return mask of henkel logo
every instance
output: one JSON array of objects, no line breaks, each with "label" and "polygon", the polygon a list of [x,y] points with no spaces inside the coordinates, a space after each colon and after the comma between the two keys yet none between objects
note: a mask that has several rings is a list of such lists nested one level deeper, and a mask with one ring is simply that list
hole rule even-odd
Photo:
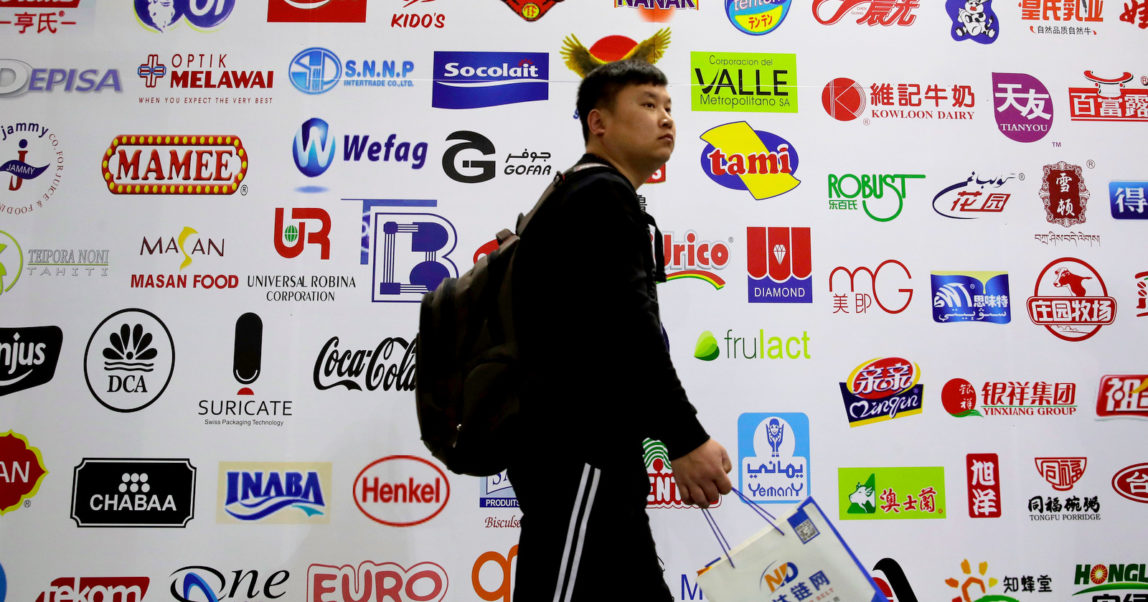
[{"label": "henkel logo", "polygon": [[478,597],[486,602],[511,602],[511,594],[516,573],[518,545],[512,545],[505,555],[496,551],[487,551],[477,557],[471,573],[473,588]]},{"label": "henkel logo", "polygon": [[931,272],[930,276],[933,301],[933,320],[938,323],[973,322],[984,322],[996,324],[1006,324],[1011,322],[1011,305],[1007,273],[987,271],[970,271],[966,272]]},{"label": "henkel logo", "polygon": [[188,459],[135,459],[85,458],[74,470],[71,515],[78,527],[166,527],[183,528],[194,516],[196,469]]},{"label": "henkel logo", "polygon": [[[1141,463],[1123,468],[1112,477],[1112,486],[1117,493],[1126,498],[1133,501],[1148,504],[1148,463]],[[1142,576],[1142,579],[1148,579],[1148,576]]]},{"label": "henkel logo", "polygon": [[[903,263],[894,259],[887,259],[873,268],[862,266],[852,269],[841,266],[834,267],[829,276],[829,291],[833,296],[833,313],[849,314],[852,306],[854,315],[867,314],[874,304],[886,313],[898,314],[904,311],[910,303],[914,292],[912,288],[892,288],[900,285],[905,286],[912,281],[911,273]],[[879,286],[878,281],[887,267],[894,277],[903,275],[904,281]],[[858,291],[858,277],[863,273],[868,281],[864,288]],[[849,287],[847,293],[842,284],[843,276],[848,276]],[[889,297],[895,293],[900,297],[895,300]],[[899,307],[895,304],[903,300]],[[887,277],[883,282],[890,283]]]},{"label": "henkel logo", "polygon": [[561,53],[567,67],[583,78],[596,67],[606,63],[629,58],[655,64],[664,54],[670,44],[670,28],[662,28],[649,38],[640,43],[628,37],[620,35],[612,35],[601,38],[587,49],[573,33],[564,39]]},{"label": "henkel logo", "polygon": [[428,29],[433,27],[439,29],[445,28],[446,15],[442,13],[427,13],[411,12],[412,7],[435,0],[390,0],[394,2],[400,2],[404,4],[399,10],[407,12],[397,12],[392,15],[391,28],[421,28]]},{"label": "henkel logo", "polygon": [[1000,473],[998,455],[993,453],[983,454],[966,454],[966,468],[969,514],[970,518],[1000,518],[1002,514],[1001,489],[998,477]]},{"label": "henkel logo", "polygon": [[849,78],[836,78],[827,83],[822,92],[822,103],[825,110],[830,116],[839,121],[851,121],[864,114],[866,107],[866,91],[860,84]]},{"label": "henkel logo", "polygon": [[393,212],[395,208],[434,207],[438,205],[436,200],[382,199],[343,199],[361,202],[363,214],[360,265],[372,264],[372,302],[419,303],[423,295],[436,289],[443,279],[458,277],[459,271],[451,256],[457,246],[457,231],[452,223],[440,215],[428,213],[405,213]]},{"label": "henkel logo", "polygon": [[115,194],[232,194],[237,191],[248,170],[248,156],[241,140],[234,136],[174,135],[123,135],[113,139],[102,160],[102,173],[109,191]]},{"label": "henkel logo", "polygon": [[1062,162],[1043,166],[1040,195],[1044,207],[1047,222],[1067,227],[1081,224],[1086,221],[1085,213],[1090,195],[1083,178],[1082,167]]},{"label": "henkel logo", "polygon": [[311,23],[320,22],[343,23],[362,23],[366,22],[367,0],[268,0],[267,22],[294,22]]},{"label": "henkel logo", "polygon": [[773,32],[781,25],[790,10],[791,0],[725,0],[725,13],[731,24],[739,31],[746,34],[758,36]]},{"label": "henkel logo", "polygon": [[123,309],[112,314],[103,320],[92,333],[85,350],[84,373],[89,390],[104,407],[117,412],[132,412],[144,409],[158,399],[166,389],[174,370],[175,352],[171,335],[165,324],[155,315],[143,309]]},{"label": "henkel logo", "polygon": [[933,209],[939,215],[953,219],[978,219],[988,214],[1002,212],[1012,193],[1002,191],[1006,183],[1015,179],[1024,180],[1024,174],[1012,173],[982,180],[974,171],[965,179],[957,182],[939,191],[933,198]]},{"label": "henkel logo", "polygon": [[1111,181],[1109,185],[1109,194],[1112,218],[1122,220],[1148,220],[1148,197],[1145,192],[1148,188],[1148,181]]},{"label": "henkel logo", "polygon": [[0,87],[0,98],[20,96],[28,92],[63,92],[98,93],[108,89],[118,92],[122,90],[118,69],[81,69],[64,67],[44,68],[35,68],[31,65],[22,61],[13,59],[0,59]]},{"label": "henkel logo", "polygon": [[908,416],[921,414],[923,410],[923,385],[919,383],[922,374],[919,365],[906,359],[898,357],[885,357],[867,360],[850,373],[845,382],[839,383],[850,427],[861,426]]},{"label": "henkel logo", "polygon": [[1131,72],[1125,72],[1116,77],[1106,78],[1097,75],[1090,70],[1086,70],[1083,75],[1095,85],[1091,88],[1069,88],[1070,112],[1070,119],[1074,121],[1135,122],[1148,122],[1148,87],[1133,88],[1125,86],[1134,79]]},{"label": "henkel logo", "polygon": [[6,395],[38,386],[52,381],[62,346],[62,330],[55,326],[42,326],[40,327],[0,328],[0,396]]},{"label": "henkel logo", "polygon": [[363,560],[358,566],[313,564],[308,567],[306,589],[308,602],[442,602],[448,590],[449,579],[445,570],[438,564],[431,562],[420,562],[408,568],[392,562],[378,563]]},{"label": "henkel logo", "polygon": [[[0,190],[6,192],[0,200],[0,214],[9,216],[27,214],[45,205],[53,196],[60,184],[64,169],[64,153],[57,135],[47,127],[33,122],[21,122],[10,124],[0,123]],[[4,72],[0,69],[0,80]]]},{"label": "henkel logo", "polygon": [[955,41],[971,40],[981,44],[990,44],[999,39],[999,24],[997,16],[992,7],[992,0],[946,0],[946,10],[952,22],[951,35]]},{"label": "henkel logo", "polygon": [[44,477],[48,472],[45,466],[39,449],[31,446],[25,436],[10,430],[0,436],[0,516],[21,507],[31,507],[30,498],[35,496]]},{"label": "henkel logo", "polygon": [[263,578],[258,570],[235,570],[225,573],[209,566],[193,565],[179,568],[171,574],[171,582],[169,590],[173,598],[179,602],[197,602],[201,601],[218,602],[230,601],[241,602],[253,602],[261,600],[275,600],[284,596],[287,588],[278,589],[291,577],[289,571],[285,570],[276,571]]},{"label": "henkel logo", "polygon": [[288,524],[325,524],[330,522],[330,497],[332,490],[332,466],[330,462],[302,463],[272,462],[220,462],[216,522],[236,524],[252,522]]},{"label": "henkel logo", "polygon": [[200,31],[216,28],[229,17],[238,0],[133,0],[137,21],[147,29],[157,32],[165,33],[186,18],[193,29]]},{"label": "henkel logo", "polygon": [[365,516],[381,524],[396,527],[410,527],[424,523],[434,518],[444,509],[450,497],[450,483],[445,473],[436,465],[424,459],[408,455],[395,455],[379,459],[366,466],[356,477],[354,483],[354,498],[356,505]]},{"label": "henkel logo", "polygon": [[1101,377],[1097,404],[1097,415],[1101,418],[1148,418],[1148,375],[1106,375]]},{"label": "henkel logo", "polygon": [[809,421],[805,413],[744,413],[737,417],[739,488],[755,504],[792,503],[801,501],[811,495],[811,477]]},{"label": "henkel logo", "polygon": [[446,109],[468,109],[543,100],[548,100],[549,62],[549,53],[513,52],[459,52],[435,51],[433,68],[432,107]]},{"label": "henkel logo", "polygon": [[[142,602],[148,590],[150,579],[146,577],[63,577],[52,580],[48,589],[38,595],[35,602],[62,602],[66,600],[70,602]],[[4,600],[0,594],[0,601]]]},{"label": "henkel logo", "polygon": [[713,270],[723,270],[727,267],[730,255],[730,250],[728,244],[718,241],[699,241],[697,236],[692,230],[686,232],[684,237],[676,240],[673,232],[663,232],[663,249],[668,282],[686,278],[699,279],[709,283],[718,291],[724,287],[726,281]]},{"label": "henkel logo", "polygon": [[1084,474],[1087,463],[1087,457],[1036,457],[1034,460],[1037,471],[1056,491],[1066,491],[1071,490],[1073,486]]},{"label": "henkel logo", "polygon": [[748,191],[756,201],[781,195],[797,187],[801,182],[794,177],[799,165],[798,151],[785,139],[768,132],[754,130],[746,121],[740,121],[715,127],[702,134],[700,138],[707,143],[701,154],[700,161],[702,171],[713,181],[728,189]]},{"label": "henkel logo", "polygon": [[878,0],[844,0],[838,4],[831,0],[814,0],[812,6],[814,19],[822,25],[834,25],[846,17],[857,17],[856,23],[871,26],[908,26],[914,24],[916,17],[914,10],[920,7],[920,0],[897,0],[893,2]]},{"label": "henkel logo", "polygon": [[1086,262],[1075,258],[1063,257],[1048,264],[1037,277],[1034,293],[1027,301],[1028,313],[1033,323],[1047,328],[1050,333],[1063,340],[1074,342],[1082,341],[1092,337],[1105,325],[1111,324],[1115,320],[1117,301],[1108,295],[1104,281],[1096,270]]},{"label": "henkel logo", "polygon": [[999,73],[993,72],[992,76],[994,99],[994,115],[1000,132],[1010,139],[1018,142],[1029,143],[1037,141],[1045,137],[1051,129],[1054,115],[1052,99],[1047,89],[1036,77],[1021,73]]},{"label": "henkel logo", "polygon": [[747,244],[748,250],[747,277],[748,301],[752,303],[812,303],[811,254],[810,227],[747,227]]},{"label": "henkel logo", "polygon": [[535,21],[539,19],[558,3],[565,0],[502,0],[508,7],[521,17],[527,21]]},{"label": "henkel logo", "polygon": [[874,565],[873,571],[881,573],[872,575],[874,581],[882,593],[888,598],[888,602],[918,602],[918,598],[909,583],[904,571],[894,559],[888,558],[883,558]]},{"label": "henkel logo", "polygon": [[[331,219],[327,211],[321,208],[290,208],[290,222],[285,224],[285,208],[276,208],[274,215],[274,242],[277,253],[284,258],[291,259],[298,257],[308,245],[319,246],[319,259],[328,260],[330,256],[330,244],[329,235],[331,228]],[[310,231],[307,230],[310,223]]]}]

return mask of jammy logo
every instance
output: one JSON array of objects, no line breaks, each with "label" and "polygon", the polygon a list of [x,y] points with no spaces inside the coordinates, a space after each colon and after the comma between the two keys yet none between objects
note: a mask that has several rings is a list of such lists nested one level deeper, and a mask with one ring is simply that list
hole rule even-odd
[{"label": "jammy logo", "polygon": [[998,518],[1002,515],[1001,492],[998,476],[1000,473],[998,455],[993,453],[983,454],[966,454],[966,468],[969,514],[970,518]]},{"label": "jammy logo", "polygon": [[[0,215],[9,216],[27,214],[40,207],[53,197],[60,184],[64,169],[64,153],[57,135],[47,127],[33,122],[21,122],[9,124],[0,123],[0,193]],[[0,68],[0,78],[4,77],[4,71]]]},{"label": "jammy logo", "polygon": [[996,15],[992,7],[993,0],[946,0],[946,10],[952,22],[951,33],[952,38],[957,41],[970,40],[983,44],[990,44],[999,39],[999,23]]},{"label": "jammy logo", "polygon": [[942,519],[946,517],[944,467],[903,467],[861,468],[843,467],[838,469],[839,502],[840,520],[919,519]]},{"label": "jammy logo", "polygon": [[1008,324],[1011,320],[1011,312],[1007,272],[971,271],[969,272],[931,272],[931,281],[933,300],[933,320],[939,323],[970,322],[984,322],[998,324]]},{"label": "jammy logo", "polygon": [[691,89],[691,109],[697,111],[730,111],[796,113],[798,109],[796,54],[735,53],[713,52],[691,52],[691,68],[694,79]]},{"label": "jammy logo", "polygon": [[543,100],[548,100],[549,62],[549,53],[506,52],[435,51],[433,64],[432,107],[446,109],[468,109]]},{"label": "jammy logo", "polygon": [[191,27],[197,30],[211,30],[222,24],[230,15],[238,0],[133,0],[136,16],[139,23],[147,29],[157,32],[166,32],[185,18]]},{"label": "jammy logo", "polygon": [[1109,193],[1112,218],[1122,220],[1134,219],[1139,220],[1148,220],[1148,198],[1145,193],[1148,188],[1148,181],[1114,181],[1109,183]]},{"label": "jammy logo", "polygon": [[394,212],[395,208],[424,207],[436,207],[437,200],[343,199],[361,202],[363,213],[362,246],[360,264],[365,265],[370,262],[372,266],[372,302],[400,302],[419,303],[425,293],[435,290],[444,278],[458,278],[459,271],[451,256],[457,245],[457,233],[452,223],[440,215],[428,213],[406,213]]},{"label": "jammy logo", "polygon": [[989,214],[1002,212],[1011,196],[1011,192],[1004,192],[1005,184],[1014,179],[1023,179],[1023,174],[1012,173],[982,180],[973,172],[965,179],[957,182],[939,191],[933,198],[933,209],[938,215],[953,219],[977,219]]},{"label": "jammy logo", "polygon": [[851,372],[845,382],[839,383],[850,428],[920,414],[923,410],[923,385],[919,383],[921,376],[921,369],[917,364],[900,357],[884,357],[866,361]]},{"label": "jammy logo", "polygon": [[[1091,88],[1069,88],[1070,114],[1072,121],[1148,122],[1148,87],[1132,88],[1125,86],[1134,78],[1131,72],[1125,72],[1116,77],[1106,78],[1097,75],[1090,71],[1084,71],[1084,76],[1096,85]],[[1141,6],[1148,10],[1148,5]]]},{"label": "jammy logo", "polygon": [[71,517],[79,527],[166,527],[183,528],[194,516],[196,469],[187,459],[129,459],[85,458],[74,470]]},{"label": "jammy logo", "polygon": [[116,412],[132,412],[144,409],[158,399],[164,392],[174,371],[175,353],[171,335],[166,326],[157,316],[145,310],[137,309],[125,309],[116,312],[104,319],[90,336],[85,353],[85,376],[90,392],[105,407]]},{"label": "jammy logo", "polygon": [[812,4],[814,19],[822,25],[834,25],[847,16],[857,17],[856,23],[871,26],[909,26],[915,22],[916,16],[913,11],[920,7],[920,0],[846,0],[839,2],[832,0],[814,0]]},{"label": "jammy logo", "polygon": [[62,346],[62,330],[55,326],[41,326],[43,327],[0,328],[0,396],[6,395],[38,386],[52,381]]},{"label": "jammy logo", "polygon": [[739,489],[751,500],[758,504],[775,503],[794,503],[802,501],[811,494],[809,420],[805,413],[743,413],[738,418],[738,447]]},{"label": "jammy logo", "polygon": [[[114,600],[118,602],[143,602],[150,584],[149,577],[62,577],[51,581],[49,587],[36,598],[36,602],[57,602],[65,600],[73,600],[77,602],[101,602]],[[3,593],[2,580],[0,580],[0,602],[3,602]]]},{"label": "jammy logo", "polygon": [[801,183],[794,176],[798,168],[799,160],[797,151],[788,141],[772,133],[754,130],[746,121],[725,124],[711,129],[699,136],[707,144],[701,153],[700,162],[702,170],[711,180],[729,189],[748,191],[757,201],[781,195],[797,187]]},{"label": "jammy logo", "polygon": [[1062,162],[1043,166],[1040,195],[1048,222],[1066,227],[1082,224],[1086,221],[1085,213],[1090,195],[1083,178],[1082,167]]},{"label": "jammy logo", "polygon": [[1034,77],[1021,73],[994,73],[992,75],[994,99],[994,114],[999,130],[1008,138],[1017,142],[1028,143],[1037,141],[1045,137],[1051,129],[1054,115],[1051,97],[1046,87]]},{"label": "jammy logo", "polygon": [[277,253],[284,258],[291,259],[298,257],[308,245],[318,246],[320,260],[328,260],[330,256],[330,244],[329,235],[331,228],[331,219],[327,211],[321,208],[290,208],[290,222],[285,223],[285,208],[276,208],[274,215],[274,243]]},{"label": "jammy logo", "polygon": [[[0,435],[0,515],[31,505],[30,498],[35,496],[44,477],[48,474],[39,449],[31,446],[26,437],[10,430]],[[4,581],[0,579],[0,587]]]},{"label": "jammy logo", "polygon": [[1055,260],[1047,265],[1038,276],[1033,296],[1028,298],[1028,314],[1033,323],[1045,327],[1056,337],[1071,342],[1084,341],[1099,332],[1102,326],[1110,324],[1116,319],[1117,301],[1109,296],[1104,282],[1098,272],[1089,264],[1076,258],[1064,257]]},{"label": "jammy logo", "polygon": [[812,303],[811,255],[810,227],[747,227],[748,270],[748,302],[753,303]]},{"label": "jammy logo", "polygon": [[1099,389],[1097,405],[1097,417],[1102,418],[1148,418],[1148,373],[1137,375],[1106,375],[1101,378]]},{"label": "jammy logo", "polygon": [[105,152],[101,166],[104,179],[109,191],[115,194],[234,194],[247,174],[248,157],[241,140],[233,136],[174,135],[124,135],[115,137]]},{"label": "jammy logo", "polygon": [[726,15],[731,24],[738,30],[748,35],[764,35],[775,31],[782,23],[790,11],[791,0],[724,0],[724,6]]},{"label": "jammy logo", "polygon": [[988,562],[980,562],[975,574],[969,560],[965,559],[961,563],[961,574],[956,578],[946,578],[945,584],[957,591],[948,593],[955,594],[952,602],[1019,602],[1017,598],[1001,594],[994,593],[994,589],[1000,582],[997,578],[988,576]]},{"label": "jammy logo", "polygon": [[392,562],[378,563],[363,560],[358,566],[311,564],[308,569],[306,589],[307,593],[306,602],[350,602],[370,600],[404,602],[442,602],[447,592],[449,581],[447,574],[441,566],[432,562],[420,562],[408,568]]},{"label": "jammy logo", "polygon": [[24,268],[23,252],[17,240],[9,233],[0,230],[0,297],[12,289],[19,280]]},{"label": "jammy logo", "polygon": [[527,21],[536,21],[546,14],[549,10],[564,0],[502,0],[508,7],[521,17]]},{"label": "jammy logo", "polygon": [[[852,305],[855,315],[868,313],[874,303],[885,313],[898,314],[904,311],[911,302],[914,292],[912,288],[893,288],[887,285],[879,286],[878,281],[887,267],[895,273],[900,272],[904,278],[903,285],[907,286],[912,280],[911,273],[903,263],[894,259],[887,259],[872,269],[862,266],[852,269],[841,266],[834,267],[829,276],[829,291],[833,296],[833,313],[849,314]],[[858,277],[861,273],[867,276],[869,293],[858,289]],[[903,301],[899,307],[886,295],[898,294]],[[848,276],[849,287],[847,293],[841,283],[843,277],[840,273]]]},{"label": "jammy logo", "polygon": [[221,462],[219,468],[217,522],[234,524],[250,522],[302,524],[330,523],[330,497],[332,490],[332,463]]},{"label": "jammy logo", "polygon": [[627,59],[633,59],[655,64],[662,58],[670,43],[670,29],[664,28],[657,31],[654,35],[640,43],[626,36],[614,35],[603,37],[587,49],[575,35],[569,35],[564,39],[561,54],[567,67],[583,78],[596,67],[606,63]]},{"label": "jammy logo", "polygon": [[342,23],[362,23],[366,22],[367,0],[268,0],[267,22],[290,22],[313,23],[321,22]]}]

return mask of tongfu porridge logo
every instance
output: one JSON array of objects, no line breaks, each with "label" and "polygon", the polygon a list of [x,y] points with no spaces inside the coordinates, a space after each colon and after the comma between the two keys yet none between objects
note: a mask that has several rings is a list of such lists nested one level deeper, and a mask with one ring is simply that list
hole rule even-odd
[{"label": "tongfu porridge logo", "polygon": [[111,314],[99,324],[89,339],[85,353],[84,371],[89,390],[102,405],[117,412],[132,412],[146,408],[163,394],[174,372],[175,351],[171,335],[166,326],[156,315],[141,309],[124,309]]}]

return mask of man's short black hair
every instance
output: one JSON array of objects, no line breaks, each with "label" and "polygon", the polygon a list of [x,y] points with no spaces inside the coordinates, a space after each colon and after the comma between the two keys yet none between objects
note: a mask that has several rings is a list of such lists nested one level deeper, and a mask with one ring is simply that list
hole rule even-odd
[{"label": "man's short black hair", "polygon": [[588,114],[594,109],[600,107],[612,107],[618,93],[622,88],[632,85],[645,85],[666,86],[668,81],[665,75],[660,69],[648,62],[634,59],[629,59],[604,64],[596,68],[585,77],[579,86],[576,104],[583,132],[584,142],[588,142],[589,138]]}]

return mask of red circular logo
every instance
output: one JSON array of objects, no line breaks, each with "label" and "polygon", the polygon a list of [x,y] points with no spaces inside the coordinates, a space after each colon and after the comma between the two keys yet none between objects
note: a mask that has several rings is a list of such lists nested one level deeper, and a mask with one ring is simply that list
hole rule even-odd
[{"label": "red circular logo", "polygon": [[953,416],[963,417],[965,415],[971,415],[976,412],[976,394],[975,389],[969,381],[961,378],[956,378],[947,382],[944,386],[941,393],[943,408]]},{"label": "red circular logo", "polygon": [[851,121],[862,115],[866,107],[865,90],[855,81],[848,78],[836,78],[828,83],[823,90],[822,97],[822,103],[827,113],[832,117],[840,121]]}]

